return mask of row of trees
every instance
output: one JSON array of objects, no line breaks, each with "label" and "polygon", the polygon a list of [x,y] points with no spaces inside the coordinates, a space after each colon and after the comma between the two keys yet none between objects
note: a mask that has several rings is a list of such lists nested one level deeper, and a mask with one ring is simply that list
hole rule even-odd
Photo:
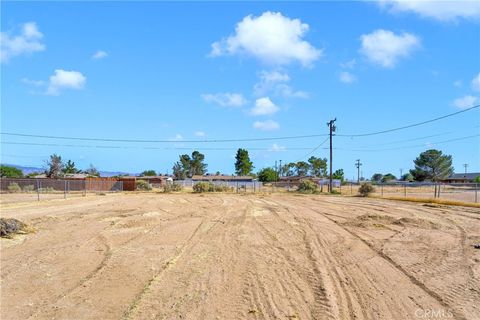
[{"label": "row of trees", "polygon": [[[98,170],[92,165],[86,170],[81,170],[77,168],[74,161],[70,160],[64,162],[60,156],[56,154],[52,154],[46,162],[44,168],[44,172],[47,177],[52,178],[58,178],[63,177],[68,174],[72,174],[83,173],[89,176],[93,176],[97,177],[101,175]],[[0,176],[8,178],[20,178],[24,177],[22,170],[11,166],[0,165]],[[41,173],[32,173],[27,176],[35,176]]]},{"label": "row of trees", "polygon": [[[440,150],[430,149],[420,154],[414,161],[414,169],[412,169],[407,173],[401,176],[399,180],[404,181],[416,181],[420,182],[425,181],[438,181],[447,178],[453,174],[454,170],[452,164],[452,155],[444,155]],[[384,183],[398,179],[391,172],[384,175],[380,173],[376,173],[371,177],[371,181],[379,183],[380,182]]]}]

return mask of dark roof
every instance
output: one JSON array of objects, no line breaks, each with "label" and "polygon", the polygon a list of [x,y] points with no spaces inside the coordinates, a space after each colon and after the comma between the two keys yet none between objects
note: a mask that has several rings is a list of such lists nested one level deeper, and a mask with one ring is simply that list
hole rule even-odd
[{"label": "dark roof", "polygon": [[446,178],[446,180],[459,180],[464,179],[469,180],[473,180],[477,177],[480,176],[480,173],[455,173],[450,176],[451,177]]}]

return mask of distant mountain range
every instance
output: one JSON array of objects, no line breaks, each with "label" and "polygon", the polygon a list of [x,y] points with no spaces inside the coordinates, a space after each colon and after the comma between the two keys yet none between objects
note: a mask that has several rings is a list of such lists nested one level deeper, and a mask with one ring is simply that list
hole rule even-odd
[{"label": "distant mountain range", "polygon": [[[45,172],[43,168],[34,167],[24,166],[12,164],[5,164],[7,163],[3,164],[3,165],[15,167],[16,168],[22,170],[23,174],[25,175],[36,172],[41,173]],[[108,177],[120,175],[136,175],[138,174],[132,173],[123,172],[115,171],[99,171],[101,176],[104,177]]]}]

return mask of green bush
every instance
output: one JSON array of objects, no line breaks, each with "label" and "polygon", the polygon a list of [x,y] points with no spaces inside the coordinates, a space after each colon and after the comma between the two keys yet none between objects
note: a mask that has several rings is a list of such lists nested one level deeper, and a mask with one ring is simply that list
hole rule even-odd
[{"label": "green bush", "polygon": [[26,192],[30,192],[34,191],[34,185],[27,185],[23,187],[23,191]]},{"label": "green bush", "polygon": [[163,192],[167,193],[172,192],[176,192],[181,191],[183,190],[183,186],[175,182],[171,183],[167,183],[163,188]]},{"label": "green bush", "polygon": [[18,183],[14,182],[13,182],[9,184],[7,188],[9,192],[20,192],[21,190],[21,188]]},{"label": "green bush", "polygon": [[139,191],[147,191],[152,190],[152,188],[148,181],[144,180],[137,180],[136,183],[136,189]]},{"label": "green bush", "polygon": [[367,183],[362,183],[358,191],[361,196],[366,197],[370,194],[374,192],[375,190],[375,189],[371,184]]},{"label": "green bush", "polygon": [[298,192],[303,193],[315,193],[317,190],[318,186],[313,181],[307,180],[305,180],[301,182],[298,188]]},{"label": "green bush", "polygon": [[212,192],[215,190],[215,186],[210,182],[197,182],[193,187],[193,191],[197,193]]}]

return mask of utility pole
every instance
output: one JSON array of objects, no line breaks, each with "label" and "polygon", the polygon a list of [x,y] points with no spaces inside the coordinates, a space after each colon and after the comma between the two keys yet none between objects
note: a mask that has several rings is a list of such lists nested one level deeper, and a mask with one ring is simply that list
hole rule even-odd
[{"label": "utility pole", "polygon": [[275,160],[275,172],[277,172],[278,173],[277,160]]},{"label": "utility pole", "polygon": [[357,159],[355,165],[357,169],[357,183],[361,182],[360,181],[360,167],[362,164],[360,161],[360,159]]},{"label": "utility pole", "polygon": [[467,174],[467,170],[468,164],[463,164],[463,165],[465,169],[465,177]]},{"label": "utility pole", "polygon": [[403,168],[400,168],[400,175],[399,180],[401,180],[403,175]]},{"label": "utility pole", "polygon": [[333,134],[336,130],[336,128],[334,124],[336,122],[336,118],[332,120],[330,120],[327,124],[328,127],[329,125],[329,130],[330,150],[330,164],[329,168],[330,173],[329,178],[329,192],[332,193],[333,191],[333,184],[332,167],[333,155],[332,142],[332,138]]},{"label": "utility pole", "polygon": [[279,176],[282,176],[282,160],[279,160]]}]

